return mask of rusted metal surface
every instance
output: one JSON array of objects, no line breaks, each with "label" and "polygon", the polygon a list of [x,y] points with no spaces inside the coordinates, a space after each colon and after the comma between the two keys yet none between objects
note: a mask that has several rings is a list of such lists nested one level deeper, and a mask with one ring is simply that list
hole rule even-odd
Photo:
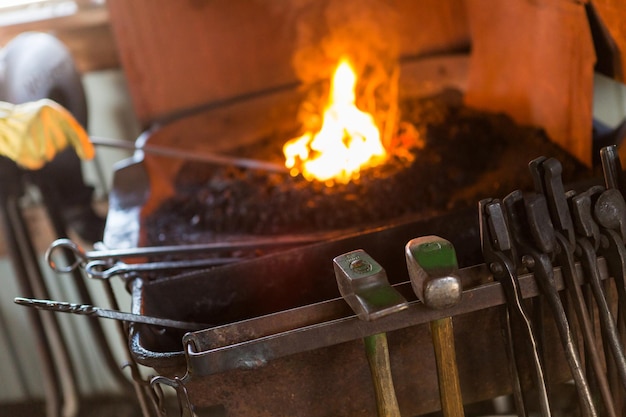
[{"label": "rusted metal surface", "polygon": [[[343,238],[306,246],[206,271],[198,271],[152,282],[143,283],[141,291],[136,290],[133,305],[134,312],[183,320],[190,320],[201,315],[212,318],[208,321],[217,325],[230,323],[320,302],[339,297],[331,260],[338,255],[358,248],[363,249],[384,266],[392,284],[408,280],[404,257],[404,244],[415,236],[437,233],[459,246],[467,248],[459,259],[460,265],[471,265],[479,262],[480,256],[478,229],[466,226],[472,224],[476,214],[473,209],[435,218],[410,221],[383,228],[379,228]],[[142,343],[144,347],[157,353],[163,345],[181,348],[180,341],[181,334],[162,334],[156,346],[149,343],[150,337],[146,337]]]},{"label": "rusted metal surface", "polygon": [[[435,361],[428,323],[445,316],[454,316],[454,331],[457,342],[459,378],[464,400],[469,403],[511,392],[503,330],[504,297],[499,283],[491,282],[484,266],[461,270],[460,276],[466,289],[461,303],[445,313],[427,309],[416,300],[409,283],[404,256],[404,244],[415,237],[437,234],[457,246],[461,268],[482,263],[476,209],[471,209],[437,217],[417,216],[323,242],[205,271],[196,271],[152,280],[139,278],[132,283],[134,313],[179,320],[212,323],[213,327],[187,335],[172,329],[157,331],[140,324],[131,324],[130,347],[136,360],[167,377],[181,377],[189,372],[185,382],[192,403],[199,407],[222,405],[230,416],[311,415],[375,415],[376,405],[362,338],[387,332],[393,378],[402,415],[422,414],[440,409]],[[373,322],[364,322],[358,319],[338,294],[331,261],[336,255],[363,248],[385,268],[391,282],[410,302],[407,310]],[[111,227],[105,244],[112,249],[141,246],[143,237],[132,228],[141,225],[141,218],[173,191],[171,181],[177,166],[164,166],[158,158],[138,159],[126,167],[127,173],[138,176],[134,186],[120,178],[120,192],[114,188],[113,218],[130,227]],[[569,379],[569,371],[564,360],[555,360],[547,365],[550,382]],[[548,323],[547,342],[549,357],[563,358],[554,328]],[[531,276],[520,276],[523,297],[533,297],[538,291]],[[529,372],[523,369],[519,380],[526,387],[533,383]],[[174,132],[173,125],[160,131]],[[557,270],[557,282],[563,287]],[[123,236],[131,229],[133,236]],[[178,130],[172,137],[182,136]]]},{"label": "rusted metal surface", "polygon": [[[325,310],[328,303],[338,303],[338,299],[250,320],[238,327],[237,333],[225,337],[231,324],[186,335],[185,340],[193,345],[187,353],[187,360],[194,373],[201,375],[207,375],[239,368],[246,369],[260,366],[273,359],[304,351],[311,350],[349,341],[383,332],[395,331],[451,316],[457,316],[480,311],[484,309],[504,304],[503,292],[499,283],[492,282],[483,284],[464,293],[462,302],[457,306],[444,311],[427,309],[420,301],[412,301],[406,310],[371,322],[360,322],[357,316],[349,315],[322,321],[317,317],[317,309]],[[527,274],[519,278],[523,296],[527,298],[538,295],[533,275]],[[278,321],[278,327],[285,326],[279,321],[296,317],[306,318],[300,326],[281,331],[270,327]],[[559,268],[555,272],[558,288],[563,289],[563,283]],[[267,333],[259,333],[257,329],[263,322]],[[406,284],[400,284],[398,288],[407,290]],[[465,271],[471,275],[476,271]]]},{"label": "rusted metal surface", "polygon": [[[274,360],[257,369],[243,369],[202,377],[193,374],[188,387],[192,402],[200,406],[222,404],[231,416],[263,415],[300,415],[315,416],[346,415],[375,415],[376,407],[366,359],[361,341],[357,340],[299,353]],[[457,345],[460,382],[465,401],[469,403],[509,392],[509,376],[504,365],[506,359],[500,333],[500,319],[502,311],[495,307],[455,318],[455,339],[459,341]],[[427,323],[388,333],[390,357],[397,397],[402,415],[417,415],[440,409],[434,353]],[[550,377],[555,381],[566,379],[567,371],[557,360],[552,367]],[[552,351],[548,353],[560,358],[561,352]],[[549,343],[550,349],[558,347],[558,343]]]},{"label": "rusted metal surface", "polygon": [[[219,301],[234,294],[227,289],[223,292],[211,290],[216,281],[239,280],[245,275],[251,283],[262,281],[279,266],[299,286],[309,289],[323,286],[306,283],[312,277],[305,272],[309,267],[315,278],[320,254],[331,248],[361,241],[356,237],[296,249],[240,264],[151,283],[137,283],[133,308],[142,308],[145,315],[155,313],[155,305],[166,317],[194,317],[191,311],[201,307],[186,292],[185,288],[193,288],[197,298],[212,297],[214,302],[204,301],[204,309],[211,305],[224,316],[230,315],[229,323],[188,335],[186,340],[193,341],[185,359],[178,334],[154,334],[144,327],[133,326],[131,347],[138,361],[154,368],[162,374],[183,376],[188,364],[192,375],[188,386],[191,402],[198,406],[224,405],[230,415],[294,415],[306,411],[306,415],[375,415],[376,406],[361,338],[381,332],[388,332],[390,359],[401,414],[414,415],[439,409],[437,377],[428,323],[444,315],[454,315],[460,384],[466,404],[511,391],[501,326],[504,298],[499,283],[481,281],[487,276],[485,266],[460,269],[460,275],[467,290],[458,306],[444,312],[427,309],[413,297],[407,310],[373,322],[362,322],[337,295],[326,300],[286,308],[266,315],[245,311],[250,317],[236,320],[233,310],[239,305],[244,311],[252,302],[236,303],[241,294],[235,294],[235,307],[219,309]],[[547,371],[552,382],[570,377],[564,360],[554,360]],[[534,296],[539,292],[531,275],[524,275],[519,278],[524,297]],[[562,358],[563,354],[553,330],[546,332],[555,343],[546,342],[549,357]],[[411,296],[410,283],[404,282],[395,285],[404,295]],[[399,264],[390,264],[390,279],[398,278]],[[321,274],[335,286],[332,274],[332,262],[328,261],[328,274]],[[558,268],[555,275],[558,287],[564,288]],[[530,385],[530,375],[521,375],[522,383]],[[390,241],[382,238],[380,244],[390,245]],[[601,266],[606,277],[606,265],[601,261]],[[262,270],[261,264],[271,265]],[[404,253],[399,249],[401,261]]]}]

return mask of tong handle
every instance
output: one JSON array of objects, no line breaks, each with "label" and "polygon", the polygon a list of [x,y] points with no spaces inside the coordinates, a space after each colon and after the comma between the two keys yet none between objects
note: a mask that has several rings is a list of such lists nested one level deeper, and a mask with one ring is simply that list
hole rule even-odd
[{"label": "tong handle", "polygon": [[605,183],[606,189],[616,189],[624,193],[624,184],[623,173],[619,156],[618,150],[616,145],[603,147],[600,151],[601,162]]},{"label": "tong handle", "polygon": [[575,241],[575,237],[574,228],[562,179],[562,165],[557,159],[551,158],[539,157],[529,163],[529,168],[535,184],[535,191],[545,197],[553,225],[557,230],[565,235],[572,246]]}]

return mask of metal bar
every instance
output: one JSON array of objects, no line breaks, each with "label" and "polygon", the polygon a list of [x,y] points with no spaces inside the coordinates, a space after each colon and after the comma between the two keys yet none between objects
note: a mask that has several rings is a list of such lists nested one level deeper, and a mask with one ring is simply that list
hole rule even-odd
[{"label": "metal bar", "polygon": [[610,387],[597,346],[593,326],[593,322],[586,304],[582,289],[575,281],[575,263],[572,252],[566,249],[567,244],[563,235],[557,234],[556,239],[561,248],[558,258],[563,270],[567,290],[571,296],[571,299],[577,320],[581,329],[586,353],[586,361],[589,367],[590,365],[605,406],[605,412],[608,417],[613,417],[617,416],[613,402]]},{"label": "metal bar", "polygon": [[[28,313],[28,320],[33,330],[37,353],[41,368],[41,381],[43,388],[46,406],[45,417],[61,417],[62,401],[61,388],[54,364],[54,356],[50,342],[47,337],[42,317],[34,310]],[[8,240],[7,245],[13,269],[15,270],[17,283],[21,292],[30,296],[34,296],[34,291],[28,277],[28,273],[20,246],[15,223],[11,215],[14,211],[10,209],[16,204],[15,197],[8,197],[5,190],[0,193],[0,216],[2,220],[5,232],[4,237]]]},{"label": "metal bar", "polygon": [[[63,401],[61,413],[64,417],[72,417],[78,415],[80,406],[75,366],[71,359],[67,343],[62,334],[59,322],[52,315],[40,314],[41,320],[54,360],[55,369],[58,375]],[[16,197],[12,198],[5,206],[8,216],[11,220],[17,246],[27,271],[27,277],[35,297],[45,298],[50,295],[44,279],[27,225]]]},{"label": "metal bar", "polygon": [[[270,237],[257,237],[235,241],[229,241],[195,244],[142,247],[126,249],[114,249],[86,251],[80,246],[71,240],[66,238],[57,239],[49,246],[45,254],[46,261],[53,271],[60,273],[68,273],[73,271],[83,264],[93,261],[115,260],[129,258],[138,258],[151,256],[178,255],[187,255],[211,252],[245,250],[256,250],[262,248],[273,248],[285,246],[292,246],[308,244],[339,237],[337,231],[327,233],[315,233],[299,235],[282,235]],[[74,256],[73,261],[68,262],[67,266],[55,263],[55,252],[62,252],[64,256],[66,251]],[[344,235],[350,233],[346,231]]]},{"label": "metal bar", "polygon": [[[37,182],[43,198],[48,216],[57,237],[67,237],[67,225],[60,211],[61,205],[54,187],[49,183],[49,179],[40,174],[30,174],[38,177]],[[123,374],[119,365],[111,349],[109,342],[101,325],[96,319],[89,321],[89,329],[94,338],[95,343],[112,375],[116,382],[125,390],[130,388],[130,383]],[[93,304],[93,299],[84,279],[82,272],[76,269],[71,272],[72,280],[79,297],[81,303]],[[65,261],[69,263],[71,255],[63,252]],[[77,332],[75,328],[73,332]]]},{"label": "metal bar", "polygon": [[86,264],[84,269],[87,275],[92,278],[106,280],[114,276],[123,275],[133,273],[143,273],[179,269],[204,268],[228,264],[241,261],[243,258],[230,258],[207,258],[177,261],[168,261],[141,263],[134,263],[128,264],[121,262],[116,262],[112,265],[106,261],[92,261]]},{"label": "metal bar", "polygon": [[225,166],[234,166],[243,168],[288,174],[288,169],[284,166],[269,162],[246,158],[234,157],[212,153],[204,150],[184,150],[177,148],[155,145],[146,144],[142,146],[138,146],[135,142],[93,136],[89,138],[93,144],[99,146],[104,146],[137,151],[142,151],[146,153],[171,158],[203,162]]},{"label": "metal bar", "polygon": [[71,313],[123,321],[153,325],[163,327],[176,328],[188,330],[196,330],[209,327],[211,325],[181,321],[141,315],[130,313],[105,309],[86,304],[79,304],[47,300],[17,297],[13,300],[17,304],[30,307],[57,312]]},{"label": "metal bar", "polygon": [[[190,371],[197,375],[209,375],[234,369],[248,369],[257,367],[271,360],[300,352],[309,351],[381,333],[426,323],[446,317],[464,314],[504,304],[505,299],[502,287],[499,282],[488,282],[477,287],[465,290],[460,304],[443,311],[429,309],[418,301],[410,301],[408,308],[393,315],[370,322],[365,322],[349,312],[342,298],[330,300],[243,321],[187,334],[182,341],[188,348],[186,354]],[[520,288],[525,299],[536,296],[540,294],[533,274],[519,275]],[[459,270],[460,279],[472,280],[478,274],[489,276],[485,264]],[[560,268],[554,268],[555,287],[559,290],[565,288]],[[608,278],[605,258],[598,258],[598,265],[602,279]],[[576,276],[579,286],[583,283],[582,267],[576,263]],[[394,286],[404,293],[411,283],[405,282]]]}]

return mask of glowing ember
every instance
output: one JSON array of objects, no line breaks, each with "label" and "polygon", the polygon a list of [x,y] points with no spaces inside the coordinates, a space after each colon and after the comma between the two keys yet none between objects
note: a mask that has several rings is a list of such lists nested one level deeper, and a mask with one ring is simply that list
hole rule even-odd
[{"label": "glowing ember", "polygon": [[386,159],[386,152],[381,141],[381,135],[372,115],[359,110],[356,106],[355,88],[357,76],[347,59],[342,58],[332,78],[328,103],[324,111],[321,129],[317,133],[309,132],[286,143],[283,148],[286,159],[286,165],[294,176],[301,172],[307,180],[319,180],[330,184],[335,181],[345,183],[358,176],[361,169],[378,165]]}]

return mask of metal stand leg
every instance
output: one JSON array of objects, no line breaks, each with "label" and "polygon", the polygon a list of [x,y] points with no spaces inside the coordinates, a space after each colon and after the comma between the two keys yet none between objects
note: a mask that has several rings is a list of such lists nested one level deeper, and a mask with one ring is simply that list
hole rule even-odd
[{"label": "metal stand leg", "polygon": [[[42,384],[44,388],[46,403],[46,416],[51,417],[59,417],[61,413],[61,394],[54,362],[54,356],[44,328],[43,322],[39,312],[35,310],[29,309],[26,313],[33,329],[37,347],[37,352],[42,366],[41,371]],[[0,189],[0,211],[6,235],[7,245],[20,290],[25,297],[34,297],[35,295],[30,282],[26,265],[21,253],[17,235],[12,218],[9,207],[11,203],[6,189]]]},{"label": "metal stand leg", "polygon": [[[90,329],[94,337],[94,343],[99,349],[111,373],[124,392],[128,392],[132,389],[132,385],[122,372],[120,365],[113,355],[109,346],[109,342],[99,320],[94,317],[89,317]],[[60,212],[58,198],[46,179],[39,177],[36,181],[40,189],[48,215],[53,226],[55,234],[58,238],[67,237],[67,226]],[[90,293],[85,283],[84,278],[80,270],[73,270],[72,275],[74,284],[80,298],[81,303],[93,305],[94,303]]]},{"label": "metal stand leg", "polygon": [[[63,338],[59,324],[54,315],[42,311],[40,315],[46,337],[50,345],[63,395],[62,416],[67,417],[77,416],[79,407],[78,391],[73,364],[66,344]],[[11,223],[18,249],[27,273],[25,278],[30,284],[34,297],[48,299],[50,296],[46,286],[28,230],[20,209],[17,196],[10,196],[4,205]]]}]

